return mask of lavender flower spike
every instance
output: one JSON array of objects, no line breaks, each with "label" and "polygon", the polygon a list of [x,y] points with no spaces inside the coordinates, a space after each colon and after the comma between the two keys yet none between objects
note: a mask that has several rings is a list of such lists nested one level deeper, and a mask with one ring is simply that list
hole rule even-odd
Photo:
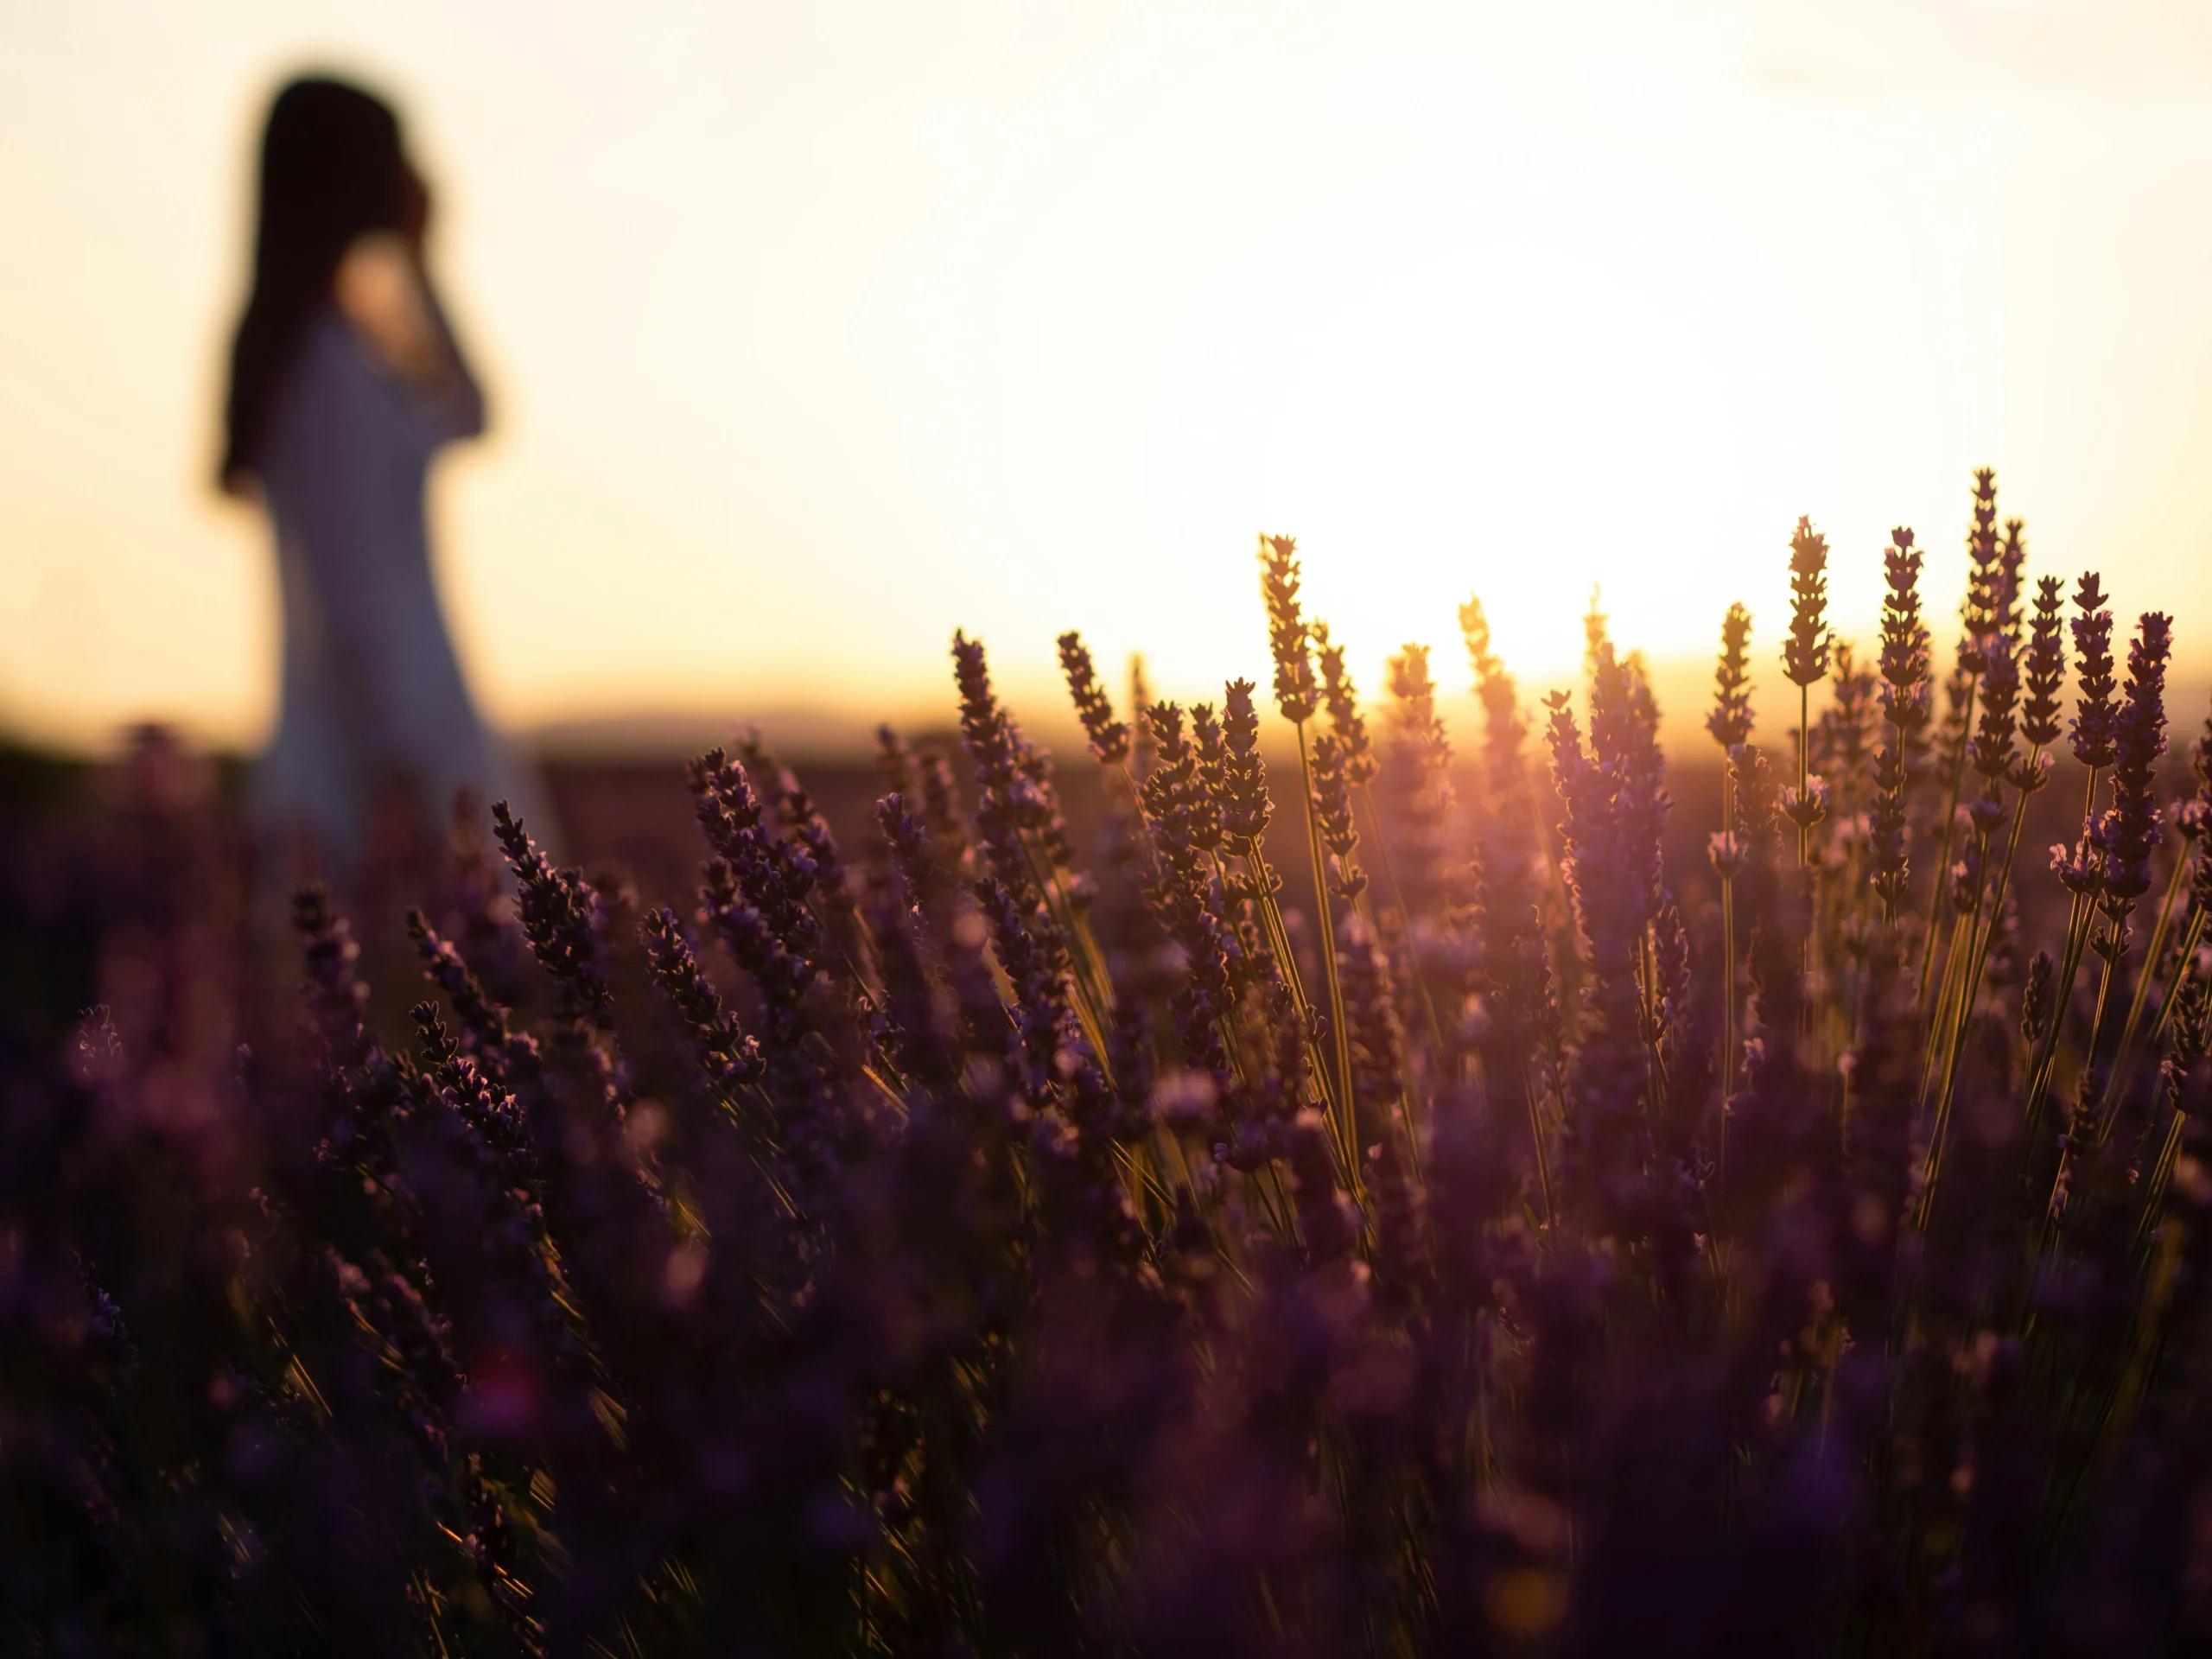
[{"label": "lavender flower spike", "polygon": [[1116,719],[1110,698],[1098,681],[1091,656],[1077,632],[1071,630],[1058,637],[1058,655],[1071,695],[1095,757],[1104,766],[1119,766],[1129,757],[1131,735],[1129,727]]},{"label": "lavender flower spike", "polygon": [[1707,729],[1724,750],[1748,741],[1753,728],[1748,649],[1752,621],[1749,610],[1739,602],[1731,604],[1722,624],[1722,651],[1715,675],[1715,706],[1707,718]]},{"label": "lavender flower spike", "polygon": [[2157,761],[2164,753],[2166,720],[2163,702],[2164,677],[2171,645],[2170,617],[2152,612],[2139,618],[2138,635],[2131,645],[2126,695],[2115,721],[2113,806],[2099,826],[2099,841],[2106,859],[2105,892],[2108,901],[2129,901],[2141,897],[2152,885],[2151,862],[2162,827],[2154,788]]},{"label": "lavender flower spike", "polygon": [[1294,537],[1262,535],[1260,544],[1262,594],[1268,619],[1271,652],[1274,661],[1274,693],[1283,718],[1299,725],[1313,716],[1320,697],[1314,677],[1311,632],[1303,617],[1299,593],[1300,575]]},{"label": "lavender flower spike", "polygon": [[1793,683],[1808,688],[1821,680],[1827,672],[1829,638],[1825,621],[1827,540],[1813,530],[1808,518],[1801,517],[1791,541],[1792,619],[1783,652],[1786,674]]}]

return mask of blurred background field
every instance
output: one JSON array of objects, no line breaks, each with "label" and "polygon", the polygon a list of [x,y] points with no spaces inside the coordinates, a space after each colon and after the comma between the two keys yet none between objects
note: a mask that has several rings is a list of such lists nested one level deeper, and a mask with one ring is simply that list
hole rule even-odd
[{"label": "blurred background field", "polygon": [[[149,844],[118,839],[117,805],[137,801],[159,821],[188,824],[187,854],[219,880],[214,900],[243,950],[281,952],[265,959],[285,987],[296,971],[264,920],[256,945],[250,898],[254,858],[244,810],[249,764],[238,757],[200,754],[161,728],[143,728],[106,760],[12,745],[0,749],[0,880],[17,924],[0,1003],[56,1031],[103,999],[99,942],[128,911],[134,884],[118,874],[150,853]],[[695,904],[702,851],[682,751],[664,728],[639,746],[590,747],[548,759],[543,770],[549,801],[559,819],[564,860],[645,906],[669,904],[687,915]],[[1686,909],[1695,913],[1716,899],[1706,842],[1720,817],[1723,766],[1709,744],[1669,758],[1667,785],[1673,805],[1663,830],[1668,880]],[[872,761],[856,757],[850,736],[823,750],[779,750],[772,729],[760,735],[798,775],[842,845],[869,845],[884,780]],[[416,972],[401,926],[404,911],[436,879],[437,849],[416,844],[368,878],[355,925],[365,944],[404,983]],[[1104,779],[1076,740],[1060,753],[1056,782],[1077,854],[1093,864],[1101,858]],[[2023,836],[2023,869],[2040,869],[2046,849],[2076,834],[2082,774],[2069,756],[2060,755],[2051,785],[2033,798]],[[1300,819],[1287,815],[1270,826],[1268,855],[1290,884],[1289,910],[1301,918],[1312,892],[1312,863]],[[2018,889],[2024,932],[2036,938],[2064,919],[2047,884],[2037,879]],[[965,775],[957,729],[924,729],[902,734],[918,750],[944,754]],[[1482,799],[1479,770],[1465,758],[1454,769],[1460,799]],[[1295,752],[1270,753],[1278,776],[1296,774]],[[701,750],[736,733],[695,730]],[[2177,747],[2166,769],[2178,784],[2187,760]],[[2202,707],[2193,694],[2176,708]]]}]

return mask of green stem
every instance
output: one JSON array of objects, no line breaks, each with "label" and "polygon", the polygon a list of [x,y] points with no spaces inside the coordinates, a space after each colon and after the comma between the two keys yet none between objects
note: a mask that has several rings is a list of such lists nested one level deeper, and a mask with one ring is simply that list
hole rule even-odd
[{"label": "green stem", "polygon": [[[1993,934],[2002,918],[2002,910],[2020,840],[2030,791],[2020,789],[2005,859],[1992,895],[1986,923],[1980,926],[1977,940],[1972,931],[1973,918],[1969,918],[1969,963],[1964,991],[1948,1043],[1942,1084],[1930,1141],[1927,1174],[1923,1185],[1921,1217],[1924,1227],[1940,1169],[1959,1068]],[[2041,746],[2033,747],[2028,763],[2028,775],[2032,775],[2040,762]]]},{"label": "green stem", "polygon": [[2190,978],[2194,958],[2202,944],[2206,929],[2207,915],[2201,907],[2192,914],[2177,963],[2177,967],[2164,992],[2159,1009],[2145,1039],[2145,1047],[2154,1052],[2177,1004],[2180,991]]},{"label": "green stem", "polygon": [[[2026,1120],[2031,1137],[2055,1069],[2056,1050],[2089,929],[2093,927],[2095,910],[2094,899],[2076,893],[2070,909],[2067,944],[2050,1027],[2031,1077]],[[2091,819],[2101,768],[2093,766],[2088,772],[2082,812],[2085,834]]]},{"label": "green stem", "polygon": [[1815,977],[1819,959],[1817,943],[1820,929],[1820,887],[1810,864],[1809,780],[1809,682],[1801,683],[1801,716],[1797,736],[1798,780],[1796,803],[1801,817],[1797,823],[1799,861],[1805,893],[1805,929],[1801,946],[1798,1028],[1801,1037],[1810,1037],[1815,1015]]},{"label": "green stem", "polygon": [[[2189,873],[2190,860],[2184,855],[2176,859],[2160,906],[2114,1056],[2113,1077],[2115,1094],[2129,1081],[2133,1067],[2134,1045],[2150,986],[2169,935],[2176,899]],[[2177,984],[2187,973],[2186,954],[2171,978]]]},{"label": "green stem", "polygon": [[1925,1108],[1941,1051],[1939,1037],[1950,1014],[1959,974],[1966,954],[1960,947],[1959,933],[1967,924],[1964,917],[1955,918],[1941,954],[1935,1004],[1928,1009],[1923,1054],[1923,1077],[1916,1100]]},{"label": "green stem", "polygon": [[2146,1188],[2131,1246],[2131,1260],[2139,1256],[2149,1239],[2177,1162],[2184,1116],[2177,1112],[2171,1115],[2171,1119]]},{"label": "green stem", "polygon": [[[1721,880],[1721,913],[1723,940],[1724,1022],[1723,1037],[1723,1086],[1721,1097],[1724,1103],[1733,1095],[1739,1028],[1737,1007],[1736,944],[1733,903],[1734,869],[1732,866]],[[1737,851],[1734,845],[1735,804],[1732,770],[1724,770],[1722,829],[1732,857]],[[1725,1116],[1723,1113],[1721,1147],[1725,1155]]]},{"label": "green stem", "polygon": [[2075,894],[2073,900],[2050,1023],[2031,1070],[2027,1103],[2023,1131],[2028,1154],[2031,1156],[2035,1135],[2055,1068],[2056,1048],[2094,914],[2094,900],[2082,894]]},{"label": "green stem", "polygon": [[1289,988],[1306,1025],[1308,1055],[1313,1065],[1315,1090],[1333,1127],[1338,1115],[1327,1062],[1319,1045],[1313,1005],[1306,990],[1275,894],[1276,880],[1255,837],[1238,850],[1258,891],[1256,901],[1270,947],[1276,954]]},{"label": "green stem", "polygon": [[1527,1103],[1533,1145],[1545,1211],[1545,1220],[1548,1227],[1554,1222],[1556,1212],[1548,1151],[1548,1131],[1543,1121],[1540,1096],[1524,1063],[1522,1067],[1522,1082]]},{"label": "green stem", "polygon": [[1301,768],[1301,799],[1316,896],[1318,925],[1330,998],[1330,1021],[1338,1108],[1336,1126],[1351,1190],[1357,1194],[1357,1146],[1350,1078],[1349,1051],[1341,984],[1333,935],[1333,918],[1327,891],[1326,872],[1313,802],[1311,760],[1304,722],[1296,722]]},{"label": "green stem", "polygon": [[[2105,911],[2110,925],[2111,949],[2101,952],[2105,963],[2093,1018],[2088,1051],[2084,1064],[2084,1076],[2094,1084],[2096,1064],[2121,964],[2126,956],[2126,930],[2134,906],[2132,900],[2120,900]],[[2099,1121],[2096,1138],[2101,1143],[2111,1118],[2110,1103],[2101,1090],[2096,1103]]]},{"label": "green stem", "polygon": [[1943,817],[1940,855],[1933,874],[1933,889],[1929,929],[1923,945],[1919,995],[1923,1015],[1926,1012],[1929,976],[1943,917],[1943,900],[1954,841],[1957,812],[1963,785],[1968,736],[1972,730],[1979,680],[1970,680],[1958,741],[1951,756],[1949,796]]},{"label": "green stem", "polygon": [[[1809,682],[1800,683],[1801,702],[1801,718],[1797,734],[1798,779],[1797,796],[1800,810],[1804,809],[1809,773]],[[1809,825],[1801,821],[1798,826],[1798,847],[1801,868],[1808,861]]]},{"label": "green stem", "polygon": [[[2082,1077],[2089,1086],[2095,1087],[2095,1068],[2119,964],[2125,954],[2125,927],[2133,907],[2132,901],[2121,900],[2106,912],[2112,927],[2110,950],[2099,949],[2104,962]],[[2076,1150],[2088,1135],[2092,1144],[2101,1144],[2111,1116],[2101,1093],[2091,1103],[2097,1120],[2088,1126],[2075,1124],[2060,1154],[2052,1189],[2054,1198],[2064,1185]],[[2047,1203],[2039,1254],[2056,1241],[2057,1223]],[[2094,902],[2088,906],[2093,930],[2097,907]]]},{"label": "green stem", "polygon": [[1102,1071],[1108,1070],[1109,1056],[1105,1041],[1106,1014],[1111,1008],[1110,990],[1090,930],[1060,880],[1058,866],[1041,848],[1033,847],[1030,832],[1018,831],[1017,840],[1049,915],[1062,932],[1067,945],[1071,982],[1077,997],[1077,1016]]}]

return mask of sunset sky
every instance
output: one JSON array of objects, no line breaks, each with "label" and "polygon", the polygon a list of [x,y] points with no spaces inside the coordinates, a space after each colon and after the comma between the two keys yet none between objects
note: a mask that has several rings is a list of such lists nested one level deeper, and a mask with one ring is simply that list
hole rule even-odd
[{"label": "sunset sky", "polygon": [[1663,664],[1704,656],[1731,599],[1751,604],[1767,656],[1781,637],[1789,531],[1803,512],[1832,537],[1839,624],[1869,633],[1889,526],[1918,529],[1940,615],[1955,602],[1971,467],[1991,463],[2040,569],[2101,568],[2124,610],[2171,609],[2190,673],[2212,660],[2212,10],[2145,3],[1624,0],[1618,3],[865,3],[633,5],[14,0],[0,12],[0,731],[97,746],[124,720],[161,715],[226,745],[257,742],[275,712],[275,579],[262,525],[208,486],[221,359],[241,293],[253,149],[267,97],[289,71],[335,67],[392,95],[438,194],[435,268],[494,397],[494,436],[445,463],[435,503],[444,594],[482,701],[514,728],[619,714],[942,707],[951,630],[979,632],[1019,696],[1048,696],[1055,632],[1080,626],[1109,662],[1142,648],[1167,691],[1202,694],[1265,658],[1250,548],[1262,528],[1300,537],[1312,596],[1372,684],[1386,650],[1427,639],[1458,681],[1454,607],[1479,592],[1507,656],[1535,687],[1571,677],[1593,583],[1622,638]]}]

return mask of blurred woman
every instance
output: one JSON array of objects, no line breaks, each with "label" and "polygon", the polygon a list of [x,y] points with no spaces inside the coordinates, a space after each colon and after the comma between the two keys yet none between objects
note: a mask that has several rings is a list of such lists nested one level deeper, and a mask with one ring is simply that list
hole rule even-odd
[{"label": "blurred woman", "polygon": [[483,432],[485,404],[428,278],[423,257],[430,194],[408,158],[393,110],[372,94],[336,79],[308,78],[286,85],[272,105],[263,138],[252,286],[233,344],[220,480],[229,493],[260,499],[272,524],[280,576],[284,637],[281,716],[256,779],[257,814],[291,874],[302,857],[341,883],[359,868],[372,819],[399,808],[442,823],[461,791],[511,799],[524,783],[479,718],[445,626],[431,570],[425,515],[425,474],[442,446]]}]

